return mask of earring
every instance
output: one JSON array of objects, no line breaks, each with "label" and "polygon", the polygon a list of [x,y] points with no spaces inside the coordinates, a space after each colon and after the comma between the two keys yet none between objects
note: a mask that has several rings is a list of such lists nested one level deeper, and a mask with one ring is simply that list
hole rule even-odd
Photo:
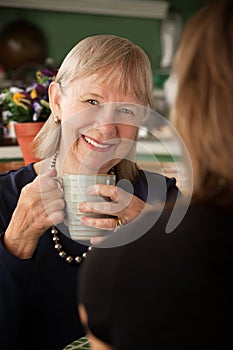
[{"label": "earring", "polygon": [[60,121],[56,115],[54,118],[54,121],[56,124],[60,124]]}]

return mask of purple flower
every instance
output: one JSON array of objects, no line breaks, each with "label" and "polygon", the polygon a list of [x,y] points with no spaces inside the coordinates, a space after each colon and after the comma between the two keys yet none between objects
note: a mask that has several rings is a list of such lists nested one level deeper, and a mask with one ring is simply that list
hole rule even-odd
[{"label": "purple flower", "polygon": [[48,88],[50,84],[54,79],[58,70],[56,69],[51,70],[47,69],[43,69],[36,72],[36,78],[34,82],[28,86],[24,87],[13,87],[5,88],[0,94],[0,112],[2,114],[6,111],[8,111],[7,117],[5,121],[6,124],[12,120],[20,122],[33,121],[39,121],[46,120],[49,116],[51,112],[50,110],[48,92]]}]

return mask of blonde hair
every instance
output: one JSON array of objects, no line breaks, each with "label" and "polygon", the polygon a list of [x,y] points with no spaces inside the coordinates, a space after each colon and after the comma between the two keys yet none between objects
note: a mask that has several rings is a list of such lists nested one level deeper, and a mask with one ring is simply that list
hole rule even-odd
[{"label": "blonde hair", "polygon": [[[100,78],[106,78],[106,74],[101,73],[108,71],[108,79],[114,79],[115,87],[124,94],[128,92],[133,92],[137,98],[141,101],[143,106],[154,108],[153,95],[153,88],[151,64],[148,57],[142,49],[125,38],[112,35],[97,35],[86,38],[81,41],[68,53],[60,67],[55,80],[60,86],[62,93],[65,94],[70,83],[80,78],[84,78],[92,75],[98,73]],[[34,142],[36,146],[35,153],[38,158],[46,158],[53,155],[59,147],[60,138],[59,129],[54,122],[54,116],[51,115],[47,122],[38,134]],[[116,167],[118,177],[134,180],[138,173],[137,165],[125,159],[120,162]]]},{"label": "blonde hair", "polygon": [[193,164],[195,185],[193,198],[203,201],[209,201],[213,203],[233,203],[233,150],[232,137],[233,115],[233,82],[232,78],[233,58],[233,3],[229,0],[221,0],[204,7],[191,19],[185,29],[176,58],[173,70],[178,80],[178,89],[175,104],[171,113],[171,117],[184,140],[188,148]]}]

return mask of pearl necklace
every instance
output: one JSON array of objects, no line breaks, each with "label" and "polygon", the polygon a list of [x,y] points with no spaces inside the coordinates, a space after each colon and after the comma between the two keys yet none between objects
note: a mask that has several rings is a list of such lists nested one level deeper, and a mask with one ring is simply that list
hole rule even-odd
[{"label": "pearl necklace", "polygon": [[[61,243],[60,238],[58,234],[60,232],[54,227],[56,226],[52,226],[51,230],[52,238],[54,244],[54,248],[58,253],[59,257],[69,264],[79,264],[87,257],[88,253],[88,252],[92,250],[92,248],[90,245],[88,248],[81,256],[74,256],[67,254],[67,253],[64,249],[62,244]],[[50,170],[53,168],[55,168],[56,160],[58,155],[58,151],[57,151],[52,158],[50,162],[49,169]]]},{"label": "pearl necklace", "polygon": [[88,252],[92,250],[92,248],[90,245],[87,250],[80,256],[77,255],[77,256],[68,255],[66,251],[64,250],[63,246],[60,241],[60,236],[59,238],[58,233],[59,231],[53,226],[51,229],[52,239],[54,243],[54,249],[57,251],[60,258],[64,259],[64,261],[70,264],[73,263],[80,264],[87,256]]}]

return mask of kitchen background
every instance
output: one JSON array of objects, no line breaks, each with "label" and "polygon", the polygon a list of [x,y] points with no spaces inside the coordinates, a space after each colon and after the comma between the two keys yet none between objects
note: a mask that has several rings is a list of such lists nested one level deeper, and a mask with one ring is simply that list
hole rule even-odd
[{"label": "kitchen background", "polygon": [[[153,72],[157,110],[166,116],[170,113],[164,97],[163,85],[170,73],[171,57],[171,51],[175,51],[175,47],[181,34],[183,27],[192,15],[204,4],[205,0],[172,0],[168,1],[144,0],[71,0],[64,1],[58,0],[0,0],[0,88],[11,84],[11,81],[24,78],[22,74],[30,67],[36,67],[36,62],[43,65],[46,60],[48,64],[58,67],[61,62],[70,49],[79,41],[87,36],[104,33],[120,35],[128,38],[143,48],[150,58]],[[33,43],[33,28],[28,30],[28,40],[22,26],[13,30],[19,37],[22,30],[21,43],[14,43],[10,36],[6,39],[8,33],[12,30],[11,24],[16,21],[25,21],[30,23],[41,33],[41,41],[37,36]],[[30,56],[30,48],[35,51],[35,41],[39,52],[38,58],[32,60]],[[143,9],[134,15],[126,13],[136,11],[138,4],[143,4]],[[121,15],[113,15],[119,6],[122,10]],[[112,9],[106,15],[106,7],[110,2]],[[158,11],[155,6],[150,12],[149,4],[158,4]],[[86,4],[89,4],[89,10],[82,12]],[[17,45],[21,45],[23,49],[17,48]],[[26,60],[22,64],[20,60]],[[17,55],[22,57],[17,59]]]},{"label": "kitchen background", "polygon": [[[14,1],[8,0],[0,0],[0,34],[6,25],[16,20],[24,20],[29,21],[36,25],[44,33],[47,43],[47,57],[51,57],[58,66],[66,54],[77,42],[87,36],[102,33],[114,34],[124,36],[141,46],[147,53],[150,59],[155,74],[160,65],[161,57],[161,19],[153,18],[143,18],[127,16],[121,16],[81,13],[78,13],[78,5],[79,1],[77,1],[77,12],[56,11],[56,4],[60,1],[47,0],[46,3],[53,3],[54,10],[43,10],[24,8],[20,8],[20,4],[28,3],[28,8],[34,3],[42,3],[38,0],[27,1],[21,0],[15,1],[17,7],[5,7],[11,5]],[[169,10],[178,12],[182,17],[184,24],[196,10],[204,4],[205,0],[171,0],[167,1]],[[131,0],[133,10],[135,1]],[[115,2],[125,2],[122,0],[115,0]],[[98,0],[93,0],[93,2],[98,4]],[[69,0],[65,6],[68,7]]]},{"label": "kitchen background", "polygon": [[[88,36],[98,34],[114,34],[126,37],[143,48],[150,58],[153,71],[154,83],[154,93],[157,110],[167,118],[169,114],[169,108],[164,96],[164,83],[170,75],[170,67],[172,62],[171,54],[184,26],[192,15],[204,4],[206,0],[172,0],[168,1],[144,0],[69,0],[65,2],[60,0],[0,0],[0,88],[11,84],[13,80],[18,79],[23,68],[38,64],[43,65],[47,64],[57,67],[71,48],[79,41]],[[27,62],[14,67],[14,63],[17,59],[16,55],[7,55],[7,46],[4,42],[7,26],[18,20],[29,22],[39,30],[42,40],[40,62]],[[136,11],[138,3],[144,4],[143,9],[136,14],[128,13],[115,14],[118,7],[122,8],[128,4],[132,11]],[[0,147],[0,163],[8,152],[10,159],[18,159],[18,153],[10,155],[10,148]],[[90,13],[82,11],[83,4],[94,2],[90,8]],[[158,14],[154,11],[146,10],[153,3],[158,5]],[[111,3],[112,10],[107,14],[104,8],[104,4]],[[29,41],[24,51],[25,55],[31,45]],[[98,13],[99,5],[103,6],[103,10]],[[165,5],[161,15],[161,4]],[[151,129],[151,125],[147,125],[147,129]],[[33,35],[32,30],[27,33]],[[146,157],[143,153],[143,162]],[[164,147],[161,152],[163,157]],[[155,153],[159,153],[157,147]]]}]

